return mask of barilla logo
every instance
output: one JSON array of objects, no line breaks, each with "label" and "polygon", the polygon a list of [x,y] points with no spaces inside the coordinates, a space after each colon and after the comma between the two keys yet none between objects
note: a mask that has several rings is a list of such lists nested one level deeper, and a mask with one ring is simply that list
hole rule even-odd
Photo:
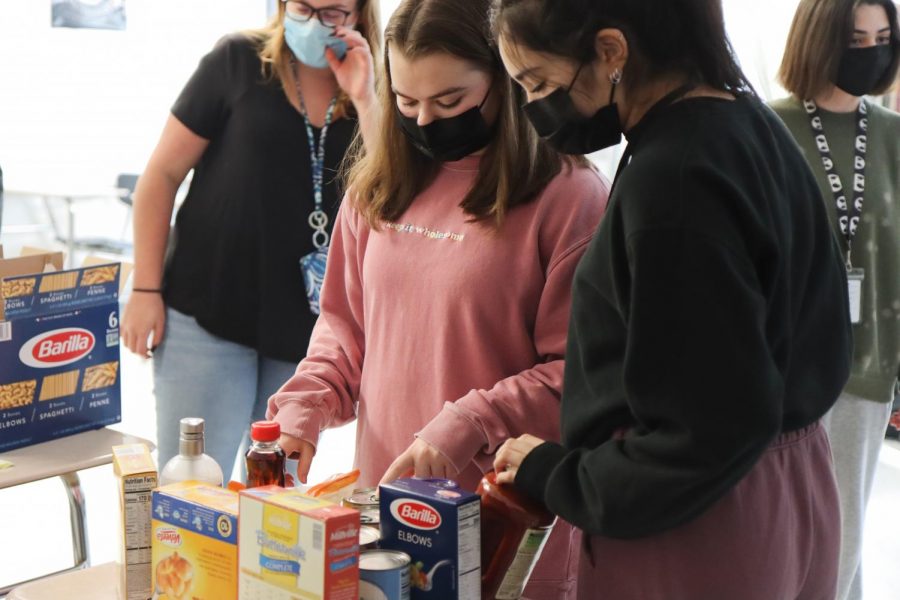
[{"label": "barilla logo", "polygon": [[170,547],[177,548],[182,545],[182,540],[180,532],[175,528],[167,527],[157,529],[155,535],[158,542]]},{"label": "barilla logo", "polygon": [[437,510],[425,503],[418,501],[407,499],[399,499],[393,501],[390,506],[390,511],[395,519],[411,527],[422,530],[434,530],[441,526],[441,517]]},{"label": "barilla logo", "polygon": [[340,541],[353,538],[358,538],[359,532],[357,528],[352,526],[345,528],[332,532],[330,539],[331,542]]},{"label": "barilla logo", "polygon": [[81,328],[68,328],[46,332],[32,338],[25,343],[20,350],[19,357],[22,363],[35,368],[51,368],[65,365],[76,362],[89,354],[95,346],[95,338],[91,332]]}]

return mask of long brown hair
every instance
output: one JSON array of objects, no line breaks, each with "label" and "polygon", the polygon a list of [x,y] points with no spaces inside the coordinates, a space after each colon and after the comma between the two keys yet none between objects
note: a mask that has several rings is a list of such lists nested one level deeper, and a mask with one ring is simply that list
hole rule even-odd
[{"label": "long brown hair", "polygon": [[[245,34],[258,43],[258,55],[262,64],[263,75],[266,79],[280,81],[290,99],[293,92],[294,79],[291,67],[292,53],[284,40],[284,27],[285,3],[281,0],[276,0],[279,9],[266,26],[260,29],[246,31]],[[356,10],[360,16],[355,27],[367,41],[374,57],[379,56],[381,45],[381,33],[379,0],[357,0]],[[352,103],[347,95],[341,90],[335,112],[335,118],[353,115]]]},{"label": "long brown hair", "polygon": [[778,77],[785,89],[802,100],[813,99],[834,85],[843,52],[851,42],[855,23],[855,10],[862,5],[882,6],[886,11],[891,29],[893,55],[891,64],[873,92],[874,96],[886,92],[894,83],[900,63],[900,24],[898,24],[897,9],[891,0],[801,0],[792,23]]},{"label": "long brown hair", "polygon": [[[475,221],[493,220],[498,226],[510,208],[533,200],[562,169],[564,158],[542,142],[519,108],[524,99],[505,71],[490,33],[489,16],[490,0],[404,0],[390,18],[385,34],[385,78],[378,90],[382,108],[380,135],[373,145],[377,150],[368,152],[360,147],[349,171],[347,186],[352,203],[374,229],[378,229],[382,223],[396,220],[409,208],[416,196],[432,182],[440,168],[440,163],[425,156],[410,143],[402,132],[396,115],[397,97],[391,89],[388,46],[412,60],[437,53],[445,53],[464,60],[492,76],[492,95],[497,94],[500,106],[493,139],[483,154],[476,181],[459,206]],[[587,164],[583,158],[572,159],[571,164]]]}]

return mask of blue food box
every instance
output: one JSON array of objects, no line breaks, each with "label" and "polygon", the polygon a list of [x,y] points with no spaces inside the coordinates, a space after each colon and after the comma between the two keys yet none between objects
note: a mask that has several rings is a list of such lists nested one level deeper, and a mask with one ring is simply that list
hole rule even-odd
[{"label": "blue food box", "polygon": [[405,552],[411,557],[410,584],[412,600],[481,600],[481,586],[480,496],[463,489],[454,481],[439,479],[401,479],[379,487],[381,529],[382,533],[381,548]]},{"label": "blue food box", "polygon": [[121,265],[117,263],[100,264],[62,271],[62,254],[48,253],[0,261],[0,452],[34,444],[113,424],[121,421],[121,404],[119,364],[119,289]]}]

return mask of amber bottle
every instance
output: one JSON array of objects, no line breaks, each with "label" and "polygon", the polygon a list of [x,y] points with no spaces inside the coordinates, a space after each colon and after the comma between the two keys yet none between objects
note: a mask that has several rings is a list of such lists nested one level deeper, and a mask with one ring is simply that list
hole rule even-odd
[{"label": "amber bottle", "polygon": [[246,454],[247,480],[247,487],[251,488],[269,485],[285,486],[285,454],[278,444],[280,433],[280,426],[277,422],[269,421],[257,421],[251,425],[251,437],[252,443]]},{"label": "amber bottle", "polygon": [[481,514],[482,600],[517,600],[522,594],[533,569],[548,538],[555,520],[554,515],[510,485],[499,485],[496,481],[496,474],[492,472],[484,476],[477,490],[482,499]]}]

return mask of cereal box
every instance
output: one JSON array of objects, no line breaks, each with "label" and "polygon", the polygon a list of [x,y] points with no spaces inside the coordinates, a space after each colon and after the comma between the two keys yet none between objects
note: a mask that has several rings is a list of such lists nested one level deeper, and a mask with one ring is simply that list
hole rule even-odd
[{"label": "cereal box", "polygon": [[235,492],[200,482],[191,481],[170,484],[153,491],[152,510],[152,565],[154,600],[237,600],[237,554],[238,496]]},{"label": "cereal box", "polygon": [[331,502],[306,496],[298,491],[270,486],[241,491],[240,499],[239,552],[240,556],[239,593],[240,600],[292,600],[296,598],[311,600],[359,600],[359,543],[360,515],[357,510],[340,506]]},{"label": "cereal box", "polygon": [[118,445],[112,448],[114,471],[118,479],[123,538],[120,558],[122,583],[121,589],[124,590],[124,600],[146,600],[153,596],[151,576],[151,491],[157,487],[157,470],[147,446],[143,444]]},{"label": "cereal box", "polygon": [[411,556],[410,581],[412,600],[480,600],[481,593],[480,497],[459,487],[455,481],[439,479],[401,479],[379,487],[382,538],[380,548],[401,551]]},{"label": "cereal box", "polygon": [[0,260],[0,452],[102,427],[121,421],[119,362],[119,289],[123,265],[116,263],[94,265],[70,270],[62,270],[62,253],[43,253]]}]

